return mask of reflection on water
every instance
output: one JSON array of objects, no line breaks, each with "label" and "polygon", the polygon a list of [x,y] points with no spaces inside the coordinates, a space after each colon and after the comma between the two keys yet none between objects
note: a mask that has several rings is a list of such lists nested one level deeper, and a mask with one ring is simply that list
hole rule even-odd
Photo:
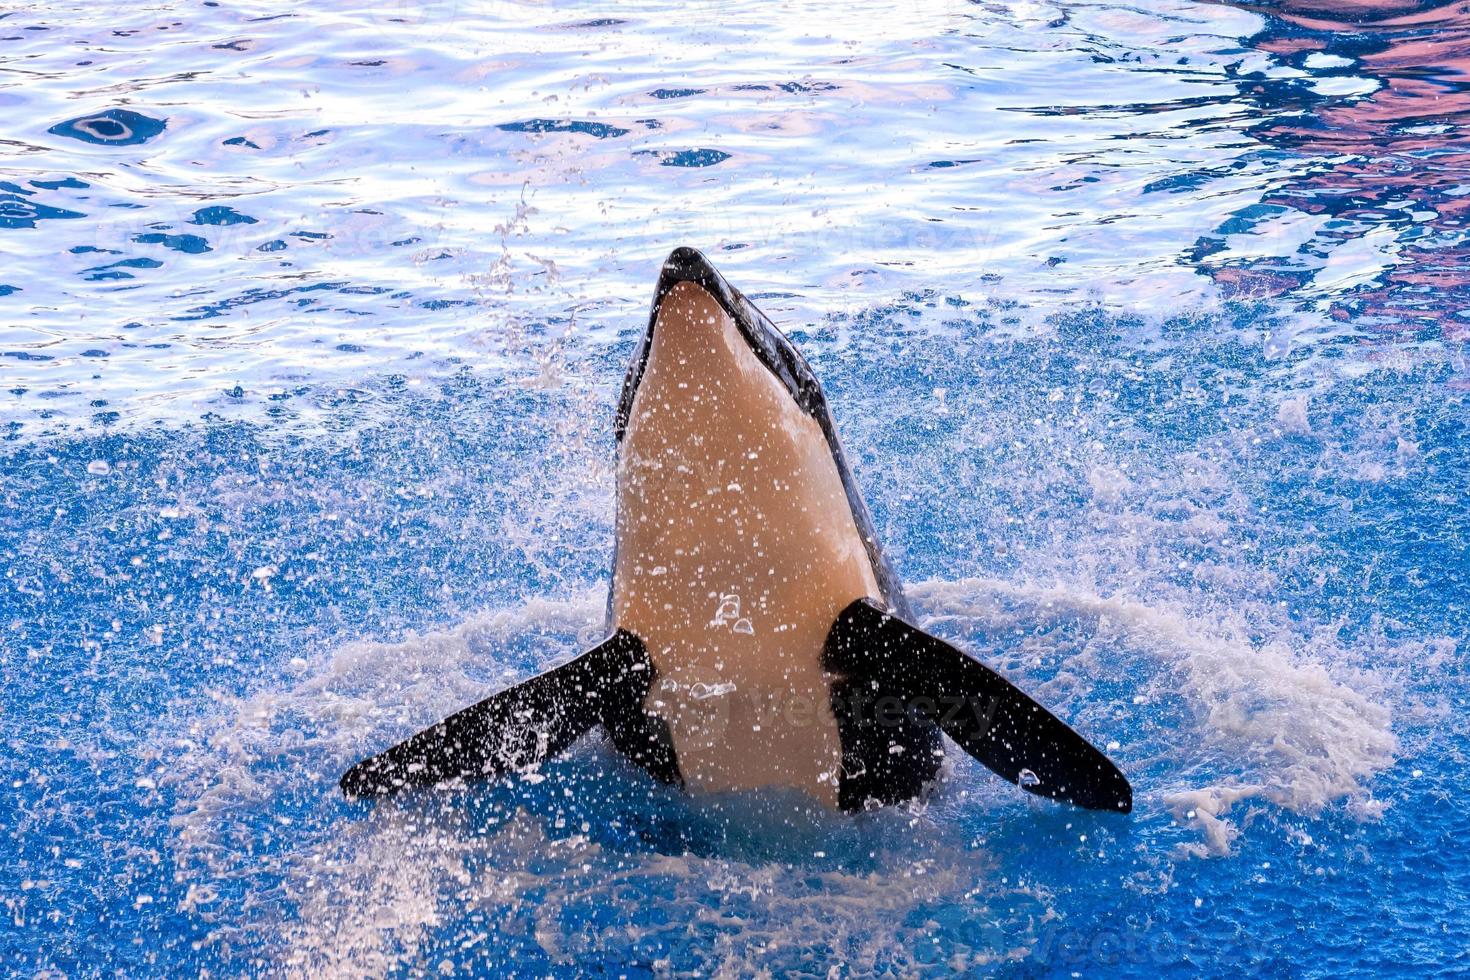
[{"label": "reflection on water", "polygon": [[843,19],[799,1],[750,14],[645,0],[613,9],[510,0],[487,7],[433,3],[362,7],[345,0],[287,14],[250,5],[202,6],[176,1],[110,11],[29,3],[0,15],[0,246],[0,377],[15,437],[92,424],[308,410],[288,393],[302,380],[345,382],[384,368],[424,376],[536,357],[549,344],[604,345],[639,319],[655,263],[676,244],[700,244],[785,323],[815,322],[920,295],[1003,306],[1023,331],[1081,303],[1124,315],[1215,314],[1222,299],[1258,302],[1269,355],[1296,352],[1287,365],[1384,355],[1460,363],[1464,97],[1456,80],[1464,39],[1464,5],[1418,11],[1280,12],[1180,1],[864,5]]},{"label": "reflection on water", "polygon": [[[1384,330],[1411,340],[1464,342],[1470,323],[1470,276],[1466,272],[1467,203],[1470,199],[1470,146],[1465,129],[1470,102],[1464,79],[1470,60],[1470,4],[1288,2],[1262,9],[1268,19],[1249,43],[1274,57],[1274,68],[1242,78],[1241,93],[1271,110],[1247,130],[1253,137],[1310,162],[1266,187],[1259,206],[1203,240],[1195,255],[1219,282],[1250,293],[1307,298],[1334,319],[1367,330]],[[1265,228],[1297,246],[1258,254],[1233,242]]]}]

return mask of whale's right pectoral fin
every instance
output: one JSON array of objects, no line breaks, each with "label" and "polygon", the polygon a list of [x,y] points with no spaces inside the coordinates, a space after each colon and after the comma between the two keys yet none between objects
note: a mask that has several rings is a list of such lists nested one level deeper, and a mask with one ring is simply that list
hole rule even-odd
[{"label": "whale's right pectoral fin", "polygon": [[596,724],[604,724],[617,736],[642,719],[642,703],[652,681],[653,669],[641,642],[630,633],[619,631],[601,644],[572,660],[462,710],[401,743],[352,767],[340,780],[341,791],[350,796],[383,796],[411,787],[430,786],[449,781],[491,778],[526,769],[561,753]]},{"label": "whale's right pectoral fin", "polygon": [[832,626],[823,655],[826,669],[844,676],[850,688],[864,689],[869,709],[882,713],[886,702],[904,705],[931,719],[963,749],[994,772],[1031,793],[1091,809],[1130,812],[1133,792],[1122,772],[1101,751],[998,673],[951,645],[890,614],[867,598],[850,603]]}]

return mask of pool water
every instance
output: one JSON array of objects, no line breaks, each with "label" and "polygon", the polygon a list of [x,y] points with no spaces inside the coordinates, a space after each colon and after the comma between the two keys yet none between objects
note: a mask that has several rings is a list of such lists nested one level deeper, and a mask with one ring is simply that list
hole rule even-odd
[{"label": "pool water", "polygon": [[[1465,808],[1470,463],[1467,459],[1470,169],[1464,7],[1379,16],[1193,3],[757,3],[163,0],[123,6],[22,0],[0,12],[0,691],[5,972],[20,975],[944,975],[1455,974],[1470,969],[1470,819]],[[690,799],[654,784],[593,739],[525,779],[374,805],[342,800],[335,778],[357,758],[600,639],[614,518],[612,410],[664,254],[682,244],[698,246],[796,341],[820,375],[883,541],[928,628],[977,652],[1099,743],[1134,781],[1132,816],[1086,813],[1025,796],[952,748],[943,785],[929,801],[857,816],[819,815],[791,796]]]}]

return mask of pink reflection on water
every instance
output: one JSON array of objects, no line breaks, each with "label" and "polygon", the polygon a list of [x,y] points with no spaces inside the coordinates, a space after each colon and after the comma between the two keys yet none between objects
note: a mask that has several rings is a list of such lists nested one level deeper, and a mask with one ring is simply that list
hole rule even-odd
[{"label": "pink reflection on water", "polygon": [[[1372,285],[1349,291],[1333,301],[1327,313],[1338,320],[1369,318],[1377,330],[1412,333],[1435,327],[1445,341],[1470,339],[1470,322],[1459,314],[1470,309],[1470,254],[1470,143],[1464,125],[1470,110],[1470,1],[1431,6],[1406,0],[1341,0],[1332,3],[1288,0],[1266,7],[1246,3],[1230,4],[1278,18],[1253,40],[1257,48],[1290,60],[1311,52],[1344,53],[1354,61],[1354,73],[1380,83],[1369,95],[1322,99],[1305,114],[1274,114],[1251,133],[1269,144],[1324,158],[1327,164],[1273,187],[1262,202],[1337,219],[1356,230],[1389,223],[1398,230],[1398,247],[1386,272]],[[1216,281],[1260,295],[1274,295],[1295,289],[1294,279],[1273,270],[1235,267],[1215,270]],[[1266,98],[1268,81],[1246,85]]]}]

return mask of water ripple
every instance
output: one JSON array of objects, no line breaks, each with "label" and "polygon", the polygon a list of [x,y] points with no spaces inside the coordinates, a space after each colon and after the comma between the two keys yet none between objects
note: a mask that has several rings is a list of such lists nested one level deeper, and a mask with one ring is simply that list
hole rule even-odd
[{"label": "water ripple", "polygon": [[[1037,322],[1080,303],[1148,316],[1242,300],[1268,304],[1274,347],[1296,364],[1359,357],[1364,335],[1427,358],[1460,357],[1470,312],[1462,276],[1468,172],[1458,85],[1468,28],[1456,6],[1346,21],[1291,3],[1272,10],[1165,0],[1144,3],[916,4],[900,14],[876,4],[838,19],[798,2],[751,21],[720,16],[693,33],[669,28],[671,7],[648,0],[609,16],[509,0],[481,9],[448,0],[367,9],[336,2],[289,14],[178,3],[110,12],[25,4],[0,21],[0,103],[10,124],[0,175],[7,347],[42,344],[56,361],[44,383],[125,393],[131,378],[81,362],[80,351],[114,344],[124,324],[247,317],[271,303],[273,325],[229,369],[250,388],[285,370],[330,379],[354,363],[304,355],[313,341],[460,354],[466,342],[577,313],[581,343],[606,343],[637,317],[657,261],[677,243],[723,252],[728,273],[751,290],[787,296],[774,312],[799,324],[930,289],[961,300],[1020,304]],[[207,340],[184,337],[170,352],[180,416],[218,386],[189,367]],[[352,286],[376,290],[293,317],[296,297]],[[31,387],[39,378],[12,360],[0,382]],[[465,309],[452,323],[404,315],[404,311]],[[84,250],[117,256],[102,269]]]}]

